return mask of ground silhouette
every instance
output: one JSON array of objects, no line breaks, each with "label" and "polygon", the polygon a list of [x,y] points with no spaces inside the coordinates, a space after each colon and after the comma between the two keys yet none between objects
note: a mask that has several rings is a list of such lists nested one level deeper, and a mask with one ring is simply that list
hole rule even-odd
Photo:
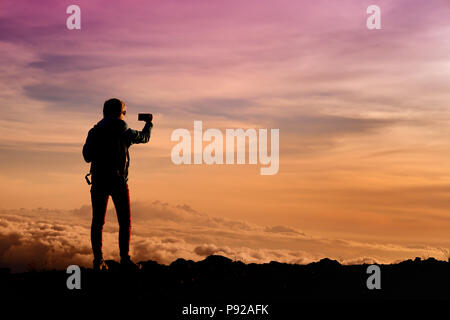
[{"label": "ground silhouette", "polygon": [[81,290],[68,290],[66,284],[68,276],[65,270],[55,270],[38,272],[10,273],[8,269],[0,269],[1,301],[14,300],[40,299],[44,301],[71,301],[75,303],[88,303],[94,301],[116,302],[137,304],[144,303],[169,310],[175,316],[180,315],[182,307],[187,305],[252,303],[253,304],[270,304],[271,312],[292,312],[300,305],[306,306],[322,300],[370,302],[384,300],[425,299],[450,300],[450,263],[431,258],[424,260],[418,258],[401,262],[397,264],[381,265],[381,290],[371,290],[367,289],[366,280],[370,275],[366,273],[368,265],[342,265],[337,261],[326,259],[306,265],[301,265],[273,262],[262,264],[247,264],[216,255],[211,255],[201,261],[196,262],[180,258],[168,265],[161,265],[154,261],[144,261],[139,263],[140,269],[132,271],[124,271],[116,261],[108,260],[109,271],[95,272],[91,269],[81,268]]}]

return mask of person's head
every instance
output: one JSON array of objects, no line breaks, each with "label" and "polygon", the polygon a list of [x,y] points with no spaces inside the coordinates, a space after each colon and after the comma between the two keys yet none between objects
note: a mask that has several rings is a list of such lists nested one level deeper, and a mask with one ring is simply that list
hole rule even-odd
[{"label": "person's head", "polygon": [[126,113],[126,106],[124,102],[116,98],[113,98],[106,101],[105,101],[103,109],[103,113],[104,117],[109,117],[118,118],[123,120],[124,117]]}]

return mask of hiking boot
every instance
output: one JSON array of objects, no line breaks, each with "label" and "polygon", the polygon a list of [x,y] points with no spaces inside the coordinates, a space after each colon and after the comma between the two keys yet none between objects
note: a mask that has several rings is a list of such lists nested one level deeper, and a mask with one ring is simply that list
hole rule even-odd
[{"label": "hiking boot", "polygon": [[140,269],[139,266],[132,261],[129,256],[127,257],[125,257],[121,258],[121,268],[127,271],[137,271]]},{"label": "hiking boot", "polygon": [[96,271],[104,271],[108,270],[108,266],[103,259],[98,259],[100,260],[94,259],[93,264],[93,270]]}]

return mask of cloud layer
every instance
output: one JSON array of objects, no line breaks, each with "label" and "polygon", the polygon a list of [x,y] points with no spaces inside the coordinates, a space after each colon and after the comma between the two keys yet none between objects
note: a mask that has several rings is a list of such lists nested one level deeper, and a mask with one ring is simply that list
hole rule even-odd
[{"label": "cloud layer", "polygon": [[[211,254],[217,254],[248,263],[266,263],[271,261],[304,264],[326,257],[336,259],[345,264],[356,264],[373,262],[388,263],[417,256],[432,256],[442,259],[446,258],[444,249],[431,246],[408,246],[376,242],[370,243],[313,237],[291,227],[279,225],[265,227],[243,221],[214,217],[196,211],[187,205],[172,205],[159,201],[146,204],[138,203],[133,204],[131,257],[136,261],[154,260],[162,264],[169,264],[178,258],[200,260]],[[38,208],[33,210],[3,210],[0,214],[0,266],[12,268],[15,272],[37,269],[66,268],[71,263],[91,267],[92,257],[90,243],[90,206],[83,206],[77,209],[67,211]],[[104,232],[105,259],[118,259],[118,226],[114,211],[109,208]]]}]

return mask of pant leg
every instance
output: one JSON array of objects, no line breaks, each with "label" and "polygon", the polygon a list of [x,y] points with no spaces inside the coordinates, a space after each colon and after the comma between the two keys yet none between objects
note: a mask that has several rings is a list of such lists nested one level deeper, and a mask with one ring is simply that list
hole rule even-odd
[{"label": "pant leg", "polygon": [[91,199],[93,215],[92,219],[91,230],[91,240],[92,248],[95,260],[103,259],[102,244],[102,233],[103,227],[105,223],[105,219],[109,195],[107,191],[103,188],[99,186],[93,185],[91,188]]},{"label": "pant leg", "polygon": [[129,189],[127,183],[123,182],[118,184],[117,188],[114,188],[111,194],[116,210],[118,220],[119,224],[119,242],[120,256],[124,259],[129,258],[129,252],[131,229],[131,213],[130,206]]}]

